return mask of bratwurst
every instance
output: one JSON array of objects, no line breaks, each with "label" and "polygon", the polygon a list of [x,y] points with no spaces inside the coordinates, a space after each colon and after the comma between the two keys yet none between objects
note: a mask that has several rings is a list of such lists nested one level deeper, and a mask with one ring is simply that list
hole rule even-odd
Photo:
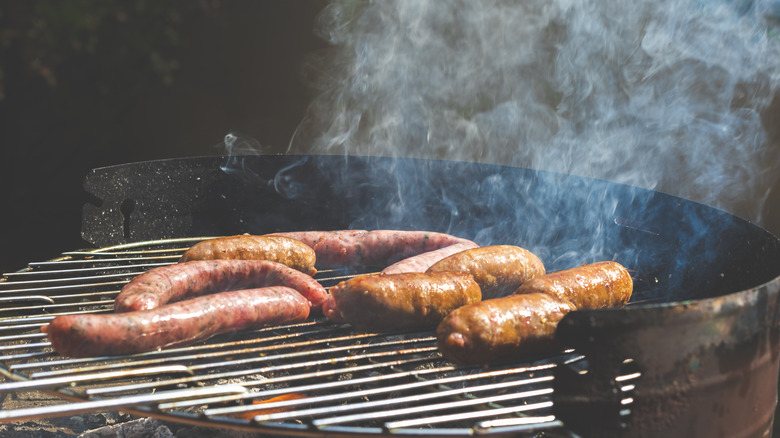
[{"label": "bratwurst", "polygon": [[462,307],[449,314],[437,328],[437,343],[442,354],[446,359],[459,363],[487,363],[498,359],[525,356],[556,347],[553,338],[558,323],[566,313],[577,309],[598,308],[625,305],[630,298],[633,288],[632,279],[624,267],[614,262],[600,262],[551,273],[531,279],[509,296],[486,300],[476,304]]},{"label": "bratwurst", "polygon": [[367,231],[363,230],[339,230],[335,231],[310,231],[275,233],[270,235],[284,236],[302,241],[314,249],[318,267],[329,268],[347,266],[374,266],[385,267],[403,259],[456,244],[465,243],[477,246],[469,240],[442,233],[422,231],[382,230]]},{"label": "bratwurst", "polygon": [[521,247],[509,245],[493,245],[464,250],[442,259],[431,266],[426,272],[456,271],[470,274],[480,286],[482,293],[483,300],[507,295],[512,293],[519,287],[531,279],[545,274],[545,268],[541,260],[531,252]]},{"label": "bratwurst", "polygon": [[575,310],[574,304],[544,293],[529,293],[520,295],[512,295],[483,301],[458,308],[447,315],[438,326],[436,331],[438,347],[443,357],[452,362],[463,364],[483,364],[499,359],[533,354],[546,351],[550,348],[554,348],[554,333],[558,322],[569,312]]},{"label": "bratwurst", "polygon": [[630,299],[633,289],[633,281],[628,271],[621,264],[610,261],[604,261],[585,265],[569,269],[550,273],[532,279],[525,283],[516,290],[515,294],[538,292],[549,294],[570,302],[578,309],[612,307],[625,305]]},{"label": "bratwurst", "polygon": [[258,328],[269,325],[306,320],[309,314],[310,302],[294,289],[282,286],[241,290],[213,294],[162,306],[154,309],[117,314],[79,314],[58,316],[41,329],[47,334],[55,351],[66,357],[88,357],[121,355],[152,351],[162,348],[185,345],[206,339],[216,334],[245,329]]},{"label": "bratwurst", "polygon": [[207,260],[186,262],[155,268],[138,275],[123,287],[115,299],[114,306],[115,312],[123,312],[153,309],[167,303],[197,296],[226,291],[272,286],[287,286],[296,290],[311,302],[313,308],[319,308],[328,295],[324,287],[310,276],[279,263],[265,260]]},{"label": "bratwurst", "polygon": [[359,330],[376,331],[428,328],[434,327],[451,311],[463,305],[480,301],[481,293],[478,285],[470,275],[455,272],[431,273],[369,274],[343,281],[330,289],[331,298],[323,304],[323,313],[332,321],[346,321]]},{"label": "bratwurst", "polygon": [[199,260],[232,259],[247,260],[267,260],[280,263],[312,276],[317,273],[315,267],[316,257],[314,250],[309,246],[298,240],[282,236],[261,236],[244,234],[204,240],[190,247],[180,258],[179,262]]}]

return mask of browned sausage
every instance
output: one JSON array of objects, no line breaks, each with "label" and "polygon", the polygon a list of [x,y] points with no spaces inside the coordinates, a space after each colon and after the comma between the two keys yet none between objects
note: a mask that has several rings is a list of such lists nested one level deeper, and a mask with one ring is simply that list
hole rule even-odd
[{"label": "browned sausage", "polygon": [[327,296],[327,291],[312,277],[279,263],[263,260],[207,260],[186,262],[155,268],[137,276],[124,286],[115,299],[114,308],[115,312],[122,312],[153,309],[170,302],[202,295],[225,291],[271,286],[288,286],[298,291],[311,302],[313,308],[318,309]]},{"label": "browned sausage", "polygon": [[576,309],[618,306],[627,303],[632,293],[633,285],[632,279],[625,268],[615,262],[600,262],[541,276],[531,279],[509,296],[486,300],[476,305],[465,306],[454,311],[437,327],[437,340],[442,355],[449,360],[460,363],[486,363],[500,358],[524,356],[554,347],[553,336],[558,323],[565,314]]},{"label": "browned sausage", "polygon": [[194,245],[183,254],[179,262],[199,260],[231,259],[254,260],[266,260],[278,262],[309,275],[316,275],[315,264],[316,258],[314,250],[309,246],[298,240],[282,236],[260,236],[245,234],[204,240]]},{"label": "browned sausage", "polygon": [[546,274],[530,280],[516,290],[515,294],[538,292],[546,293],[571,302],[577,309],[611,307],[626,305],[630,298],[633,290],[633,281],[627,270],[618,263],[610,261],[604,261]]},{"label": "browned sausage", "polygon": [[310,302],[294,289],[282,286],[224,292],[178,302],[153,309],[119,314],[79,314],[58,316],[41,329],[47,334],[55,351],[64,356],[77,357],[112,356],[152,351],[162,348],[185,345],[206,339],[216,334],[271,325],[305,320],[309,316]]},{"label": "browned sausage", "polygon": [[483,301],[458,308],[448,314],[438,326],[436,331],[438,347],[443,357],[452,362],[464,364],[482,364],[501,359],[523,357],[548,350],[554,347],[553,337],[557,324],[565,314],[576,309],[573,304],[544,293],[530,293],[519,295],[512,295]]},{"label": "browned sausage", "polygon": [[362,230],[339,230],[337,231],[310,231],[277,233],[271,234],[290,237],[301,241],[312,247],[316,254],[318,267],[363,266],[372,266],[385,267],[403,259],[459,243],[474,243],[469,240],[442,233],[425,231],[377,230],[370,231]]},{"label": "browned sausage", "polygon": [[447,257],[465,250],[479,247],[476,243],[471,242],[454,244],[437,250],[427,252],[404,259],[389,266],[380,272],[387,274],[394,274],[408,272],[425,272],[434,264]]},{"label": "browned sausage", "polygon": [[340,283],[330,289],[332,300],[324,305],[323,310],[326,316],[335,321],[346,321],[360,330],[375,331],[383,331],[434,327],[452,310],[463,305],[479,301],[482,297],[479,287],[470,275],[452,272],[427,273],[378,274],[358,276]]},{"label": "browned sausage", "polygon": [[479,285],[482,291],[483,300],[510,294],[523,284],[533,278],[545,274],[545,267],[539,258],[528,250],[517,246],[507,245],[496,245],[470,249],[456,253],[437,262],[429,268],[427,272],[453,271],[471,274]]}]

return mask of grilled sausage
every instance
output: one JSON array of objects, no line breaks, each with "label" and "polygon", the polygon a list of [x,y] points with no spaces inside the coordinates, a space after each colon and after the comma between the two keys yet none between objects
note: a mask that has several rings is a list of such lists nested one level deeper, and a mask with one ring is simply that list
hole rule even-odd
[{"label": "grilled sausage", "polygon": [[305,320],[309,316],[310,302],[294,289],[282,286],[224,292],[190,299],[148,310],[116,314],[79,314],[58,316],[42,329],[48,336],[55,351],[64,356],[77,357],[112,356],[152,351],[162,348],[186,345],[222,333],[271,325]]},{"label": "grilled sausage", "polygon": [[442,233],[423,231],[377,230],[370,231],[362,230],[339,230],[337,231],[309,231],[278,233],[270,234],[294,238],[301,241],[312,247],[316,254],[318,267],[361,266],[378,266],[385,267],[403,259],[459,243],[474,243],[469,240]]},{"label": "grilled sausage", "polygon": [[183,254],[179,262],[199,260],[231,259],[252,260],[267,260],[280,263],[312,276],[316,274],[315,265],[316,258],[314,250],[309,246],[298,240],[282,236],[260,236],[245,234],[204,240],[194,245]]},{"label": "grilled sausage", "polygon": [[430,267],[427,272],[453,271],[471,274],[481,288],[483,300],[510,294],[523,284],[533,278],[545,274],[545,267],[539,258],[528,250],[517,246],[505,245],[496,245],[470,249],[456,253],[437,262]]},{"label": "grilled sausage", "polygon": [[170,302],[202,295],[225,291],[271,286],[288,286],[298,291],[311,302],[313,308],[318,309],[327,296],[327,291],[312,277],[279,263],[263,260],[207,260],[186,262],[152,269],[137,276],[124,286],[115,299],[114,308],[115,312],[122,312],[153,309]]},{"label": "grilled sausage", "polygon": [[533,278],[518,288],[514,294],[505,297],[486,300],[476,304],[462,307],[449,314],[437,328],[437,342],[442,355],[449,360],[458,363],[486,363],[497,359],[522,356],[548,350],[555,347],[553,336],[558,323],[567,312],[579,309],[619,306],[628,302],[632,293],[633,282],[626,269],[616,262],[598,262]]},{"label": "grilled sausage", "polygon": [[519,295],[511,295],[467,305],[454,310],[445,317],[438,326],[436,332],[438,347],[444,358],[455,363],[466,364],[485,364],[499,359],[523,357],[537,353],[544,352],[555,347],[554,334],[557,324],[566,313],[575,310],[575,305],[551,295],[540,293],[530,293]]},{"label": "grilled sausage", "polygon": [[531,279],[516,290],[514,294],[520,294],[534,292],[542,292],[570,302],[578,309],[612,307],[625,305],[630,299],[633,289],[633,281],[627,270],[617,262],[605,261],[585,265],[565,270],[550,273]]},{"label": "grilled sausage", "polygon": [[481,298],[481,293],[477,284],[470,275],[452,272],[433,273],[371,274],[356,277],[342,282],[331,288],[332,302],[326,302],[322,310],[331,320],[348,322],[359,330],[374,331],[385,331],[434,327],[452,310],[469,303],[478,302]]},{"label": "grilled sausage", "polygon": [[445,258],[452,255],[468,249],[477,248],[478,244],[471,242],[453,244],[437,250],[427,252],[407,258],[393,264],[382,270],[382,273],[389,274],[394,274],[408,272],[426,272],[432,265]]}]

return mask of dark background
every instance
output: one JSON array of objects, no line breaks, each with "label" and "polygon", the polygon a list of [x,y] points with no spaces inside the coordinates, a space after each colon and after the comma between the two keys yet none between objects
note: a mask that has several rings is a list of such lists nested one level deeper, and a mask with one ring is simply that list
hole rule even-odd
[{"label": "dark background", "polygon": [[86,200],[81,183],[91,168],[128,162],[223,153],[220,144],[227,133],[234,131],[257,140],[271,153],[284,151],[313,94],[304,79],[308,59],[326,48],[324,41],[314,35],[315,19],[325,2],[312,0],[203,0],[199,1],[115,0],[0,0],[0,109],[1,181],[0,273],[23,269],[28,262],[52,259],[64,251],[87,247],[80,235],[82,205]]},{"label": "dark background", "polygon": [[[222,154],[221,142],[230,131],[258,140],[266,153],[283,153],[315,92],[306,79],[316,76],[316,62],[309,62],[327,50],[326,43],[315,34],[316,17],[327,2],[319,0],[0,0],[0,217],[0,272],[20,270],[29,262],[47,260],[67,251],[87,246],[80,236],[82,206],[87,200],[81,184],[90,169],[116,164],[168,158]],[[764,227],[780,235],[780,183],[776,181],[767,205]],[[772,145],[780,145],[780,96],[763,117]]]}]

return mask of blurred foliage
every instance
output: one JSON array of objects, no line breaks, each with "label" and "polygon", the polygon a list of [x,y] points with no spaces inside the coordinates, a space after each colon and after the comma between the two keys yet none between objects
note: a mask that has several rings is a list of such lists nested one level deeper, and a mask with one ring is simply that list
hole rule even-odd
[{"label": "blurred foliage", "polygon": [[42,80],[55,91],[62,82],[89,81],[96,91],[102,95],[132,91],[156,83],[171,84],[180,65],[176,54],[182,47],[181,30],[188,20],[195,20],[199,17],[218,13],[221,3],[217,0],[186,1],[134,0],[0,0],[0,100],[7,98],[13,78],[31,75]]}]

